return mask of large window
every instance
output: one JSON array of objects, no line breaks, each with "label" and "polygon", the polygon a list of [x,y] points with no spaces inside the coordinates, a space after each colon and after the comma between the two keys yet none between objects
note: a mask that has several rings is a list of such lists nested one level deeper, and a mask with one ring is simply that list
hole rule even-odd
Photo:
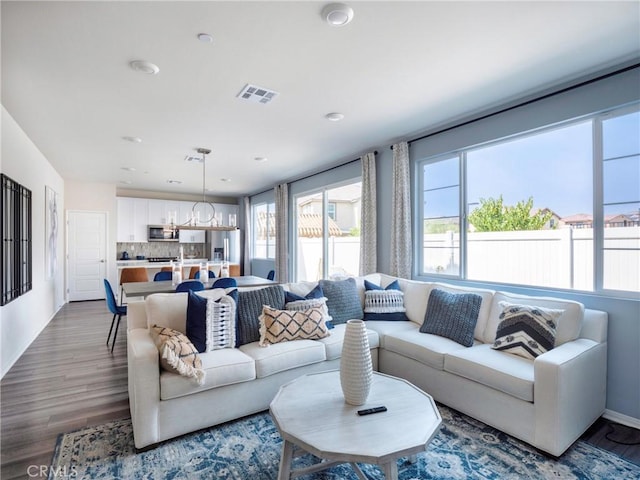
[{"label": "large window", "polygon": [[637,107],[626,109],[539,130],[421,161],[418,165],[420,200],[422,220],[419,227],[422,244],[418,251],[420,274],[492,282],[588,291],[600,290],[635,291],[640,290],[640,114]]},{"label": "large window", "polygon": [[640,114],[637,110],[616,112],[602,118],[603,218],[603,289],[640,291],[640,275],[638,267],[640,262]]},{"label": "large window", "polygon": [[316,281],[323,278],[340,278],[348,276],[357,276],[359,272],[360,232],[360,213],[361,181],[341,186],[301,194],[294,197],[296,215],[295,246],[296,252],[294,269],[297,281]]},{"label": "large window", "polygon": [[270,259],[274,259],[276,255],[275,224],[275,203],[261,203],[252,206],[253,233],[252,252],[253,258]]}]

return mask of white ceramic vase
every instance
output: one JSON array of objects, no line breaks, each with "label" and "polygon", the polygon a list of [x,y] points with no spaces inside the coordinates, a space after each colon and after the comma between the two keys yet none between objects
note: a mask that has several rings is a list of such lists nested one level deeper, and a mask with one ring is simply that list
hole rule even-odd
[{"label": "white ceramic vase", "polygon": [[365,322],[361,320],[349,320],[347,323],[343,343],[340,367],[340,378],[342,390],[346,403],[356,406],[363,405],[368,397],[373,377],[373,372],[371,356]]}]

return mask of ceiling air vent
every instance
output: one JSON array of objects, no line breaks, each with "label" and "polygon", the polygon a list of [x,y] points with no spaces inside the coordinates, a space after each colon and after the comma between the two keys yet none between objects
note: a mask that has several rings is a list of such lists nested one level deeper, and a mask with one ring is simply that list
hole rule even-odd
[{"label": "ceiling air vent", "polygon": [[266,104],[270,102],[276,98],[280,93],[264,88],[249,84],[247,84],[237,96],[239,98],[257,103]]}]

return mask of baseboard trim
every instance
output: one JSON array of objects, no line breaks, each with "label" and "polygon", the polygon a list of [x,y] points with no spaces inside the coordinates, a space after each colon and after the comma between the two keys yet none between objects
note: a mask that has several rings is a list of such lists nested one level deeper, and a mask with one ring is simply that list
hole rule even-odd
[{"label": "baseboard trim", "polygon": [[630,427],[640,430],[640,419],[625,415],[611,410],[606,409],[602,416],[608,420]]}]

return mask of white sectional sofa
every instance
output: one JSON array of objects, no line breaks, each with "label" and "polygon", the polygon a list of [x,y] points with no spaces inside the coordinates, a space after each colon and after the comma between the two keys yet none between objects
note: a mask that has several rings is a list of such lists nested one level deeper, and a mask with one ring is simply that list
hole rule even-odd
[{"label": "white sectional sofa", "polygon": [[[516,437],[553,456],[559,456],[604,412],[606,399],[607,319],[606,312],[590,310],[577,303],[556,298],[529,297],[442,284],[398,279],[409,321],[366,321],[374,369],[407,379],[433,396],[436,400]],[[267,409],[279,386],[303,374],[339,368],[344,325],[336,325],[330,336],[321,340],[298,340],[262,347],[256,342],[232,348],[200,354],[206,375],[204,385],[198,385],[188,378],[161,369],[158,352],[148,327],[157,324],[185,332],[187,294],[155,294],[140,302],[129,303],[128,316],[128,364],[130,405],[136,447],[140,449],[183,434]],[[564,311],[558,321],[555,348],[531,360],[492,348],[499,320],[500,302],[560,309]],[[482,298],[472,346],[467,347],[441,336],[420,332],[431,291],[435,288],[453,293],[475,293]],[[373,274],[356,280],[362,302],[364,298],[364,279],[384,287],[397,279],[383,274]],[[282,285],[287,290],[303,295],[315,287],[315,282]]]}]

